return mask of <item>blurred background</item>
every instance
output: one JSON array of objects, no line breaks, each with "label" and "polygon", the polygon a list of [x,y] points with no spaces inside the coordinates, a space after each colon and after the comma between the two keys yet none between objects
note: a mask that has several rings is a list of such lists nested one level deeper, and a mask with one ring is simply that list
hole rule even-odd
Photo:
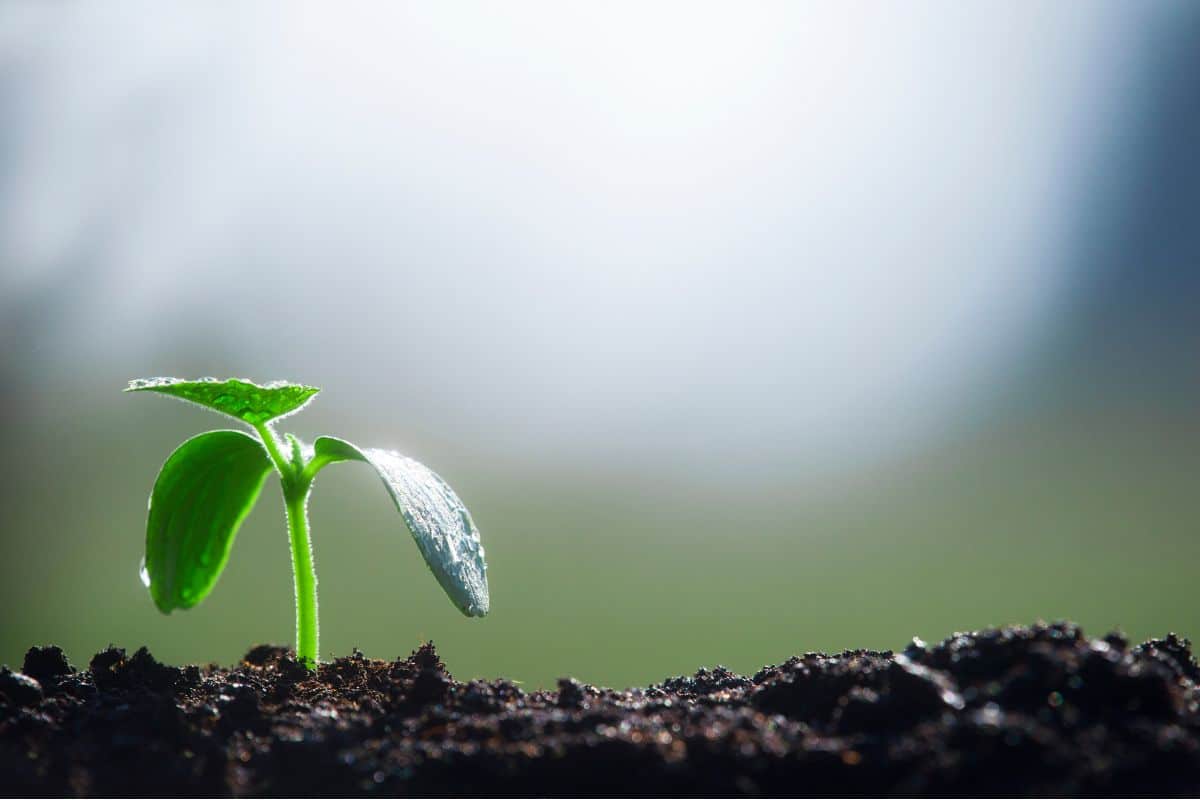
[{"label": "blurred background", "polygon": [[489,554],[493,614],[481,621],[460,617],[428,573],[378,481],[363,464],[323,472],[312,503],[323,653],[396,658],[432,637],[456,677],[511,676],[534,688],[566,675],[609,686],[643,684],[718,663],[743,672],[812,649],[889,648],[987,625],[1071,617],[1096,635],[1117,627],[1133,637],[1200,634],[1200,147],[1200,5],[1193,2],[916,2],[268,4],[6,3],[0,7],[0,582],[0,661],[17,665],[30,644],[59,643],[80,666],[109,641],[175,662],[234,662],[252,643],[292,641],[290,560],[278,485],[268,484],[213,595],[195,610],[159,615],[138,579],[147,496],[161,462],[186,437],[227,423],[174,401],[119,393],[129,378],[162,375],[289,379],[325,387],[312,406],[282,427],[308,439],[325,432],[415,456],[446,477],[473,511]]}]

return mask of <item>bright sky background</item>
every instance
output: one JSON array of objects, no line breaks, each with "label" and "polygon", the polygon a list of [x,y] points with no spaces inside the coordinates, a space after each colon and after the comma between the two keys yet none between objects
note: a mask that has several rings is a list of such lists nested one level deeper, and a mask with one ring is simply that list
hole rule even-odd
[{"label": "bright sky background", "polygon": [[0,17],[7,141],[0,223],[0,292],[14,302],[62,283],[82,288],[63,319],[38,345],[49,374],[64,366],[101,376],[188,371],[180,352],[211,352],[210,361],[337,388],[345,403],[396,408],[397,429],[412,419],[470,447],[693,462],[698,455],[742,471],[763,459],[797,456],[816,465],[880,455],[939,429],[977,402],[1038,342],[1062,297],[1072,204],[1121,115],[1147,34],[1168,6],[1154,3],[1010,3],[446,3],[425,4],[9,4]]},{"label": "bright sky background", "polygon": [[1200,21],[1195,0],[936,0],[749,3],[55,2],[0,2],[0,437],[11,456],[0,463],[0,662],[17,663],[30,643],[60,642],[77,665],[109,642],[149,648],[170,663],[234,662],[250,643],[290,638],[292,587],[277,486],[270,486],[245,525],[217,591],[187,614],[159,615],[138,579],[148,490],[163,459],[183,439],[223,423],[195,409],[119,391],[129,377],[214,375],[304,381],[325,389],[286,429],[401,450],[446,476],[472,510],[488,551],[493,613],[483,622],[463,618],[437,589],[378,483],[361,464],[323,472],[311,509],[320,582],[323,653],[395,657],[432,638],[457,677],[504,675],[549,687],[563,674],[606,685],[640,685],[718,662],[746,672],[806,650],[896,646],[988,625],[1060,617],[1138,637],[1200,631],[1195,595],[1200,431],[1195,424],[1195,326],[1187,308],[1195,260],[1194,56]]}]

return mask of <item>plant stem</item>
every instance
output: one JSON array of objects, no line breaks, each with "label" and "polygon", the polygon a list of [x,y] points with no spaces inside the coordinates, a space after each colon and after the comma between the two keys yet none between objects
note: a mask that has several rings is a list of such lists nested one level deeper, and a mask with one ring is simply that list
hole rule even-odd
[{"label": "plant stem", "polygon": [[311,541],[309,534],[306,510],[309,485],[289,486],[289,481],[284,481],[284,491],[292,558],[295,593],[297,658],[310,669],[316,669],[318,654],[317,580],[313,566]]},{"label": "plant stem", "polygon": [[273,430],[266,423],[258,423],[253,426],[264,444],[270,457],[286,486],[291,474],[292,470],[288,462],[281,454]]},{"label": "plant stem", "polygon": [[292,462],[283,457],[272,429],[266,423],[254,425],[279,473],[285,502],[293,570],[296,616],[296,657],[310,669],[315,669],[318,663],[319,643],[317,588],[307,516],[307,500],[315,470],[310,475],[300,463],[299,450],[293,438],[293,451],[296,461]]}]

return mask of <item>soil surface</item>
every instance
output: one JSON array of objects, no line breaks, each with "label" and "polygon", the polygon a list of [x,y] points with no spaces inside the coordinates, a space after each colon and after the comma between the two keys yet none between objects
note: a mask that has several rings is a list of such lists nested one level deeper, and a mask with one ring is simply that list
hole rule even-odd
[{"label": "soil surface", "polygon": [[430,644],[393,663],[353,654],[308,673],[284,647],[256,646],[233,669],[165,666],[146,652],[108,648],[77,672],[56,647],[30,649],[20,672],[0,671],[0,793],[15,795],[197,795],[608,794],[791,795],[804,794],[1200,794],[1200,676],[1186,641],[1171,636],[1132,647],[1120,634],[1092,640],[1066,623],[962,633],[933,646],[915,640],[902,652],[807,653],[745,677],[718,667],[642,689],[615,691],[561,680],[556,691],[526,691],[506,680],[455,682]]}]

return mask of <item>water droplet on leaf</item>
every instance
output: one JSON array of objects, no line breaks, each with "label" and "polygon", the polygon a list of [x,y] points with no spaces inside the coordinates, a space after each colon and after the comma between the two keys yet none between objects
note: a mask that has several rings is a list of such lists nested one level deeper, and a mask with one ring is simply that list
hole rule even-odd
[{"label": "water droplet on leaf", "polygon": [[151,587],[151,579],[146,564],[144,556],[141,560],[139,568],[139,574],[141,581],[147,589]]}]

